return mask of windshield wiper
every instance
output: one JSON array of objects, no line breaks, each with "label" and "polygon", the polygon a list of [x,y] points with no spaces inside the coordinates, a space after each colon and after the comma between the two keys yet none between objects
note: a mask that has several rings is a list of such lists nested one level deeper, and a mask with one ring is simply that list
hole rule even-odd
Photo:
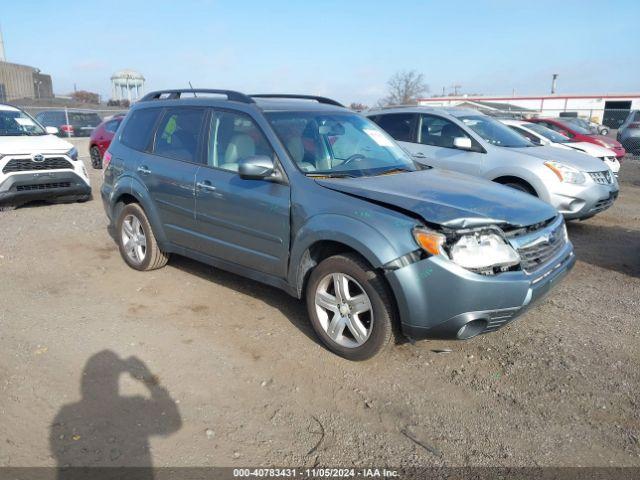
[{"label": "windshield wiper", "polygon": [[350,174],[344,173],[307,173],[306,176],[314,178],[356,178],[356,176]]}]

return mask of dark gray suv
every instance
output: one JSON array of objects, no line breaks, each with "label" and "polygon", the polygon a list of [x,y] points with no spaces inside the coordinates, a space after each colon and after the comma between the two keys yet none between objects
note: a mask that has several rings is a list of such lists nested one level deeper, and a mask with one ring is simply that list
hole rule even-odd
[{"label": "dark gray suv", "polygon": [[183,255],[283,289],[296,298],[305,297],[311,322],[320,339],[334,352],[352,360],[368,359],[388,344],[394,330],[414,339],[429,338],[467,339],[499,328],[512,320],[547,292],[573,266],[575,259],[562,217],[550,206],[529,195],[480,179],[418,165],[382,130],[367,119],[326,98],[288,95],[249,95],[223,90],[173,90],[148,94],[130,110],[104,158],[106,171],[101,195],[123,258],[135,270],[150,270],[166,265],[170,253]]}]

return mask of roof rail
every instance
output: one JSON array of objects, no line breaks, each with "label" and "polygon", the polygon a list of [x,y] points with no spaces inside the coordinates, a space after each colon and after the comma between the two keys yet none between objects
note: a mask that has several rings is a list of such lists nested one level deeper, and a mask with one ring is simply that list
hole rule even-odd
[{"label": "roof rail", "polygon": [[309,95],[287,94],[253,94],[249,97],[256,98],[272,98],[293,99],[314,100],[319,103],[332,105],[342,107],[344,108],[344,105],[336,101],[326,97]]},{"label": "roof rail", "polygon": [[[244,103],[256,103],[251,97],[239,92],[231,90],[211,89],[172,89],[170,90],[160,90],[149,93],[143,97],[140,101],[147,101],[165,99],[180,99],[182,94],[187,93],[193,93],[195,97],[196,93],[210,94],[215,94],[226,95],[229,100]],[[165,94],[166,98],[160,98]]]}]

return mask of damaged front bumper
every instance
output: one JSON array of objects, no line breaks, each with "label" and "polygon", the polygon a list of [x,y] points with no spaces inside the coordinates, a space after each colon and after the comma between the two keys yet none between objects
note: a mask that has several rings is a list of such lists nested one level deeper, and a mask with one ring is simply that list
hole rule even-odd
[{"label": "damaged front bumper", "polygon": [[568,241],[558,253],[541,268],[530,274],[523,271],[506,272],[495,275],[482,275],[467,270],[440,256],[434,256],[388,271],[386,275],[397,302],[403,333],[413,339],[467,339],[479,334],[494,331],[510,322],[523,313],[534,303],[543,297],[568,273],[575,263],[572,244]]}]

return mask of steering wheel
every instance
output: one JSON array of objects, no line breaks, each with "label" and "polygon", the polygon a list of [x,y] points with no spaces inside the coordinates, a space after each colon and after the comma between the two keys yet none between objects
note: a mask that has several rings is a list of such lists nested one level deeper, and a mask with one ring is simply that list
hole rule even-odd
[{"label": "steering wheel", "polygon": [[353,154],[344,161],[342,165],[346,165],[353,161],[364,159],[366,158],[365,155],[359,154]]}]

